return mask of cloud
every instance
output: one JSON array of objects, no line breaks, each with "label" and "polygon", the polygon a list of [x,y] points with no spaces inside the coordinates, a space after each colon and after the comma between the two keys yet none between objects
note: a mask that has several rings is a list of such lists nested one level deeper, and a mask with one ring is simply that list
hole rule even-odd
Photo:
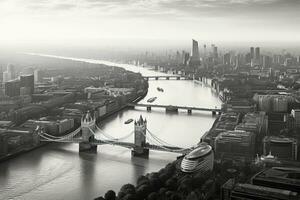
[{"label": "cloud", "polygon": [[300,4],[300,0],[63,0],[0,0],[0,21],[2,30],[0,39],[10,38],[14,41],[16,37],[24,38],[31,37],[33,40],[39,36],[41,40],[51,38],[75,37],[79,38],[106,37],[163,37],[168,38],[169,36],[176,37],[189,38],[199,34],[204,37],[209,38],[223,37],[232,38],[247,38],[253,39],[252,37],[260,38],[272,36],[274,38],[279,38],[284,35],[288,38],[299,37]]}]

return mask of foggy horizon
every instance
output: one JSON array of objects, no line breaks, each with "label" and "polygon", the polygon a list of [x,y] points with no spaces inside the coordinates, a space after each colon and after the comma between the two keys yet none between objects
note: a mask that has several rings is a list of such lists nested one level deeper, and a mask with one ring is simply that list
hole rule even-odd
[{"label": "foggy horizon", "polygon": [[15,0],[2,0],[0,4],[0,20],[1,26],[0,41],[4,48],[25,47],[64,46],[75,45],[97,46],[101,48],[110,47],[143,47],[147,48],[163,46],[189,47],[191,38],[198,40],[200,44],[214,44],[232,46],[253,45],[268,46],[299,47],[295,43],[300,42],[299,28],[298,23],[299,19],[298,12],[300,4],[297,0],[227,0],[218,1],[214,0],[190,0],[186,1],[180,0],[175,1],[167,0],[140,1],[134,0],[120,1],[70,0],[62,2],[58,1],[36,0],[23,1]]}]

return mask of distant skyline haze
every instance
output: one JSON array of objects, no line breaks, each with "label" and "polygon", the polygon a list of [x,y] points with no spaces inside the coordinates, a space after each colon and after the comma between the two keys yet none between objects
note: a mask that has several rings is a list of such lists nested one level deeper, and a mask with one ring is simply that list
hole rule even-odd
[{"label": "distant skyline haze", "polygon": [[300,28],[299,24],[300,18],[300,0],[294,0],[146,0],[45,0],[0,0],[0,43],[7,45],[72,44],[79,44],[83,43],[98,44],[126,45],[124,41],[128,40],[130,45],[132,41],[157,41],[161,40],[176,41],[180,44],[193,38],[201,41],[243,43],[259,42],[276,43],[293,43],[300,42]]}]

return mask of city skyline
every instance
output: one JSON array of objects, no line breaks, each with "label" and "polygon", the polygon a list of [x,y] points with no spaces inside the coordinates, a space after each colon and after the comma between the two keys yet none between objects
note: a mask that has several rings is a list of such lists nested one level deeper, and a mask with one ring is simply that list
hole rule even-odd
[{"label": "city skyline", "polygon": [[3,44],[29,44],[33,45],[42,44],[58,44],[62,42],[76,44],[81,42],[90,43],[104,43],[107,38],[111,44],[115,39],[119,46],[126,45],[132,41],[149,40],[149,44],[154,40],[170,40],[179,42],[188,38],[194,38],[201,41],[244,42],[295,42],[300,41],[298,21],[299,21],[298,11],[300,7],[299,1],[293,0],[225,0],[221,1],[209,0],[196,1],[192,0],[184,1],[180,0],[176,1],[165,0],[141,1],[130,0],[126,1],[118,1],[70,0],[62,2],[58,1],[34,0],[23,2],[16,0],[5,0],[0,2],[0,15],[2,30],[0,40]]}]

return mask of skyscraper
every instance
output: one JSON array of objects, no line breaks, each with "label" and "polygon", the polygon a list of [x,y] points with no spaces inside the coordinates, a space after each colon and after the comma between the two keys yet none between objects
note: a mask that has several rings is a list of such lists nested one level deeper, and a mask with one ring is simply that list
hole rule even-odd
[{"label": "skyscraper", "polygon": [[10,64],[9,65],[8,63],[7,68],[5,72],[3,72],[3,82],[8,82],[6,81],[14,80],[16,77],[16,73],[14,65]]},{"label": "skyscraper", "polygon": [[254,59],[254,47],[250,47],[250,59]]},{"label": "skyscraper", "polygon": [[261,48],[257,47],[255,49],[255,60],[258,61],[260,60],[260,49]]},{"label": "skyscraper", "polygon": [[265,55],[264,57],[263,55],[263,68],[267,68],[271,67],[272,60],[270,56]]},{"label": "skyscraper", "polygon": [[20,83],[21,87],[25,87],[30,89],[30,92],[28,93],[33,94],[34,90],[34,76],[32,75],[23,75],[21,76],[20,77]]},{"label": "skyscraper", "polygon": [[213,56],[214,58],[218,58],[218,47],[216,46],[214,46],[213,51]]},{"label": "skyscraper", "polygon": [[199,66],[200,64],[200,56],[199,52],[198,43],[197,41],[193,39],[192,42],[192,49],[189,65],[192,66]]},{"label": "skyscraper", "polygon": [[223,64],[226,65],[230,65],[230,53],[227,53],[223,55]]},{"label": "skyscraper", "polygon": [[6,81],[5,84],[5,95],[10,97],[19,96],[20,94],[20,81],[18,80],[8,80],[10,81]]}]

